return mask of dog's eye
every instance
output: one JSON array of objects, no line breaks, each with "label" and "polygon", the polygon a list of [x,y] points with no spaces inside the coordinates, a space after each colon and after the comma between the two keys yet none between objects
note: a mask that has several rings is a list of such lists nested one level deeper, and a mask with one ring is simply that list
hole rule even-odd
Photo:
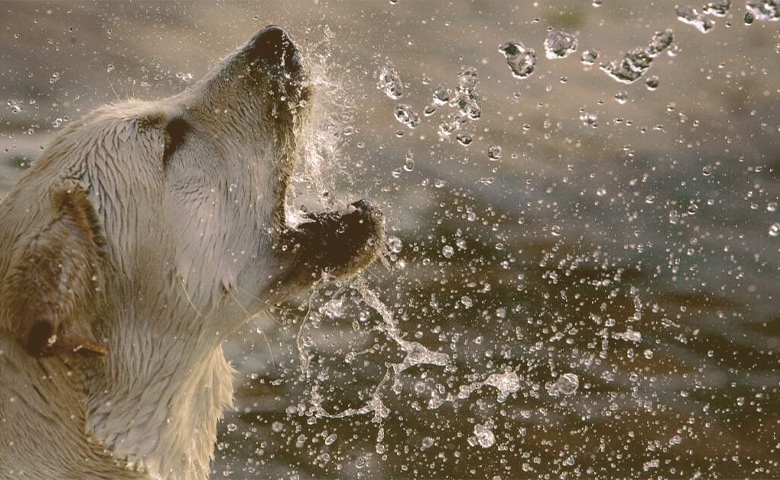
[{"label": "dog's eye", "polygon": [[181,118],[173,118],[166,126],[166,141],[163,159],[163,164],[167,165],[170,158],[184,143],[191,129],[190,124],[185,120]]}]

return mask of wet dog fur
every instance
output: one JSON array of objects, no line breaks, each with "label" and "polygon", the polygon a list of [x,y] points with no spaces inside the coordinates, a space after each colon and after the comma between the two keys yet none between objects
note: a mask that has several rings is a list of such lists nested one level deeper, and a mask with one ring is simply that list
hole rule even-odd
[{"label": "wet dog fur", "polygon": [[383,237],[382,214],[367,201],[356,202],[347,211],[309,214],[295,227],[286,224],[286,192],[301,151],[314,92],[303,59],[287,33],[273,26],[258,32],[245,46],[222,61],[206,78],[179,95],[160,101],[135,101],[103,107],[65,129],[0,204],[0,478],[207,478],[222,409],[232,404],[232,372],[220,347],[225,338],[254,315],[324,279],[353,275],[374,260]]}]

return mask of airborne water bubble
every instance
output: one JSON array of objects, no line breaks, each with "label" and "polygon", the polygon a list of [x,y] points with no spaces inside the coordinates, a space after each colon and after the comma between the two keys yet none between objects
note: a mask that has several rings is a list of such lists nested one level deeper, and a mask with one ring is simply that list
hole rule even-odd
[{"label": "airborne water bubble", "polygon": [[546,57],[549,59],[553,59],[564,58],[568,56],[576,50],[578,46],[578,40],[576,36],[562,31],[554,30],[550,30],[544,42],[544,46]]},{"label": "airborne water bubble", "polygon": [[488,158],[491,160],[496,161],[500,159],[502,155],[502,148],[499,146],[491,146],[488,150]]},{"label": "airborne water bubble", "polygon": [[653,75],[653,76],[648,77],[645,83],[648,90],[653,91],[657,89],[659,85],[660,81],[658,76]]},{"label": "airborne water bubble", "polygon": [[390,61],[386,65],[381,68],[378,74],[378,79],[377,88],[385,93],[390,98],[396,100],[402,97],[405,92],[405,86],[394,66]]},{"label": "airborne water bubble", "polygon": [[410,105],[404,104],[398,104],[395,108],[395,116],[398,121],[404,125],[408,126],[410,128],[416,128],[420,122],[420,118],[418,114],[414,111]]},{"label": "airborne water bubble", "polygon": [[594,65],[599,55],[597,51],[590,49],[584,51],[581,56],[581,64],[588,66]]},{"label": "airborne water bubble", "polygon": [[22,102],[18,100],[14,99],[8,99],[7,103],[12,113],[17,114],[23,111],[23,109]]},{"label": "airborne water bubble", "polygon": [[701,33],[708,33],[714,26],[714,22],[694,8],[689,6],[677,6],[676,11],[679,20],[684,23],[692,25],[698,29]]},{"label": "airborne water bubble", "polygon": [[492,430],[486,426],[477,423],[474,427],[474,431],[475,437],[477,444],[483,448],[488,448],[492,447],[495,443],[495,436]]},{"label": "airborne water bubble", "polygon": [[471,144],[473,139],[471,135],[466,133],[458,133],[456,136],[457,141],[461,144],[465,146],[467,146]]},{"label": "airborne water bubble", "polygon": [[672,29],[668,29],[655,33],[650,43],[646,49],[647,54],[652,57],[656,57],[666,50],[672,45],[674,37]]},{"label": "airborne water bubble", "polygon": [[414,170],[415,165],[414,156],[412,152],[407,152],[406,156],[405,157],[403,169],[407,172],[410,172]]},{"label": "airborne water bubble", "polygon": [[577,390],[579,386],[579,379],[577,375],[573,373],[565,373],[559,377],[555,384],[559,392],[565,395],[570,395],[574,394]]},{"label": "airborne water bubble", "polygon": [[536,66],[537,58],[534,49],[525,47],[522,43],[515,41],[508,41],[499,46],[499,51],[506,57],[507,63],[513,75],[517,78],[526,78],[532,74]]},{"label": "airborne water bubble", "polygon": [[[746,5],[748,10],[745,17],[745,23],[752,23],[753,18],[763,21],[776,21],[780,20],[780,1],[776,0],[748,0]],[[746,21],[748,20],[747,16],[749,13],[752,17],[750,22]]]},{"label": "airborne water bubble", "polygon": [[731,5],[731,0],[710,0],[704,7],[703,11],[707,14],[716,16],[720,17],[724,17],[727,15]]}]

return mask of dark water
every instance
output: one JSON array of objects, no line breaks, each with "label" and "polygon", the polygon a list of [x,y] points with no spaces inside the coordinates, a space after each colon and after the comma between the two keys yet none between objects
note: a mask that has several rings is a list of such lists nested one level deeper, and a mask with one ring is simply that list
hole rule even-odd
[{"label": "dark water", "polygon": [[[0,36],[0,135],[4,190],[59,126],[102,103],[131,96],[149,98],[177,91],[260,27],[273,22],[285,26],[340,88],[333,98],[352,107],[350,116],[334,106],[342,150],[322,165],[321,180],[341,202],[368,196],[384,208],[390,239],[384,263],[373,266],[356,284],[326,287],[253,322],[226,347],[237,368],[237,410],[225,417],[213,477],[516,478],[559,477],[771,478],[780,476],[780,227],[778,170],[780,166],[780,23],[759,18],[746,25],[744,2],[734,2],[723,17],[714,6],[700,21],[715,22],[707,33],[678,20],[674,2],[498,2],[398,2],[297,2],[286,5],[154,3],[130,4],[3,3]],[[510,40],[535,51],[537,64],[526,78],[515,77],[506,60],[521,61],[519,49],[499,51]],[[565,58],[547,58],[543,41],[550,36],[564,54],[567,37],[555,32],[571,33],[578,47]],[[426,116],[435,94],[447,100]],[[654,34],[672,29],[671,45]],[[589,50],[599,52],[594,63],[581,57]]]}]

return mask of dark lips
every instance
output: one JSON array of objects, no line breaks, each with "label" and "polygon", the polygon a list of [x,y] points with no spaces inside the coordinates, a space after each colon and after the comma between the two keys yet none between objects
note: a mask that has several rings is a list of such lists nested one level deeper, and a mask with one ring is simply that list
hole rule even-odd
[{"label": "dark lips", "polygon": [[276,65],[288,72],[292,74],[298,73],[302,68],[301,56],[290,36],[284,29],[276,26],[269,26],[257,33],[249,42],[246,48],[252,60],[265,62],[269,65]]}]

